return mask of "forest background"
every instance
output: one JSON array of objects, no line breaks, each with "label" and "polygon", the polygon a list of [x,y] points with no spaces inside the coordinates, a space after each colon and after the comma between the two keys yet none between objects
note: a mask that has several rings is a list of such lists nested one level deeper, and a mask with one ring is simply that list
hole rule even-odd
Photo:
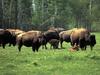
[{"label": "forest background", "polygon": [[100,31],[100,0],[0,0],[0,28],[18,28],[24,30],[29,30],[33,29],[46,30],[51,27],[61,27],[66,29],[70,29],[76,27],[84,27],[92,31]]}]

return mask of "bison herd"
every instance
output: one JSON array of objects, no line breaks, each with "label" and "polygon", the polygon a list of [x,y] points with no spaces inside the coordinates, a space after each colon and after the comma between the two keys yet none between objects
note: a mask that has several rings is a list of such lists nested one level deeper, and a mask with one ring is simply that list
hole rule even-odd
[{"label": "bison herd", "polygon": [[26,32],[19,29],[0,29],[0,46],[4,48],[5,48],[6,44],[9,44],[10,47],[11,45],[15,46],[17,45],[18,46],[18,50],[21,51],[21,48],[23,45],[27,47],[32,47],[32,49],[34,52],[39,50],[39,47],[42,46],[42,48],[48,49],[47,48],[46,44],[48,43],[52,46],[49,48],[53,48],[55,49],[59,48],[59,42],[60,44],[60,48],[63,48],[63,41],[68,42],[70,42],[71,45],[74,50],[74,46],[75,47],[77,51],[79,47],[80,49],[85,50],[86,50],[87,46],[89,45],[91,49],[91,51],[96,43],[96,40],[95,35],[91,34],[90,31],[84,28],[75,28],[68,30],[66,30],[62,28],[53,28],[51,29],[50,29],[44,32],[42,31],[34,30],[28,31]]}]

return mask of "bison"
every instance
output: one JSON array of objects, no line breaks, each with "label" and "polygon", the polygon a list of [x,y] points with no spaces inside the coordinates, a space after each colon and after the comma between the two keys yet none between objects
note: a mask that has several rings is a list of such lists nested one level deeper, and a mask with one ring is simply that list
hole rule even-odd
[{"label": "bison", "polygon": [[53,49],[58,49],[59,44],[59,40],[55,39],[51,39],[49,42],[50,46],[51,45],[50,49],[51,48],[53,47]]},{"label": "bison", "polygon": [[55,39],[59,40],[59,33],[57,31],[53,30],[49,30],[45,32],[44,31],[44,36],[45,42],[42,44],[45,45],[46,50],[47,49],[46,45],[51,39]]},{"label": "bison", "polygon": [[74,46],[76,42],[76,45],[80,45],[79,46],[82,50],[86,48],[86,40],[88,40],[90,35],[90,33],[87,29],[83,28],[79,28],[75,30],[71,33],[70,37],[71,41],[71,45]]},{"label": "bison", "polygon": [[15,45],[16,44],[16,40],[15,36],[13,36],[11,35],[15,33],[13,33],[11,34],[8,30],[4,29],[0,29],[0,43],[3,47],[4,49],[5,47],[5,45],[9,43]]},{"label": "bison", "polygon": [[[16,40],[17,36],[22,33],[23,33],[25,32],[19,29],[5,29],[8,30],[10,32],[13,37],[13,39],[14,37],[16,42]],[[9,46],[11,46],[12,44],[10,42]],[[16,44],[12,45],[14,46],[16,45]]]},{"label": "bison", "polygon": [[60,32],[59,35],[60,42],[61,48],[63,48],[62,45],[63,41],[67,42],[71,42],[70,36],[73,31],[77,29],[78,28],[74,28],[72,29]]},{"label": "bison", "polygon": [[35,53],[35,51],[39,51],[38,50],[41,45],[43,41],[43,36],[41,31],[29,31],[24,33],[23,33],[17,36],[17,40],[16,40],[18,45],[19,53],[21,50],[21,48],[23,45],[27,47],[32,47],[32,49]]}]

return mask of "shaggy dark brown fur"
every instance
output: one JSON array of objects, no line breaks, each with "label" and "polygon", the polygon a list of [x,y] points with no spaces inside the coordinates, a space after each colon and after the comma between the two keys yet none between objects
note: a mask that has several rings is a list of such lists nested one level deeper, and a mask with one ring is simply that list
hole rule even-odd
[{"label": "shaggy dark brown fur", "polygon": [[39,48],[41,45],[42,41],[43,37],[42,39],[43,36],[41,31],[28,31],[28,32],[20,34],[19,36],[18,34],[17,41],[19,51],[21,51],[22,44],[23,45],[27,47],[32,47],[32,49],[35,53],[36,50],[37,52]]}]

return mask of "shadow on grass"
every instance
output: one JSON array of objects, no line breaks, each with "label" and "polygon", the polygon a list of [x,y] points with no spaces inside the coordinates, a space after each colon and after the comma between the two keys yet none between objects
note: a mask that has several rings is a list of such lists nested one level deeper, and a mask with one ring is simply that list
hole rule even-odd
[{"label": "shadow on grass", "polygon": [[17,75],[16,71],[15,73],[10,71],[8,72],[6,72],[2,75]]},{"label": "shadow on grass", "polygon": [[7,68],[12,68],[10,69],[15,68],[17,67],[15,64],[9,63],[7,64],[6,65]]},{"label": "shadow on grass", "polygon": [[92,55],[87,55],[86,58],[89,58],[95,60],[100,60],[100,56]]},{"label": "shadow on grass", "polygon": [[61,57],[57,57],[53,59],[56,61],[61,62],[72,61],[73,60],[73,56],[63,56]]}]

